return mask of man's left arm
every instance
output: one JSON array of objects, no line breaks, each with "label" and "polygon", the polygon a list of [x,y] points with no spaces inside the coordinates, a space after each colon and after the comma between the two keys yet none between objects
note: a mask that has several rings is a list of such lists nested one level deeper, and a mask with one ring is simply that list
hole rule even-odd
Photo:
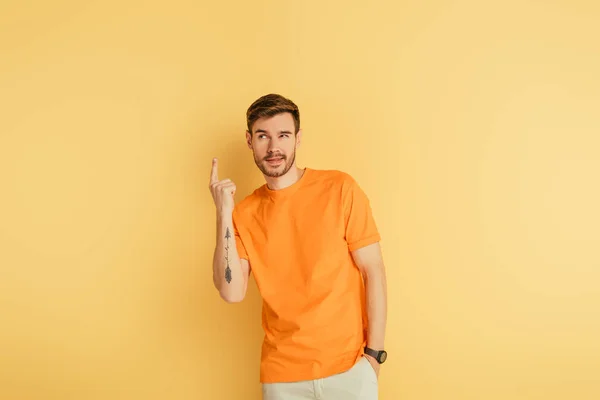
[{"label": "man's left arm", "polygon": [[[387,314],[387,286],[385,269],[380,244],[377,242],[352,251],[352,256],[362,274],[365,281],[366,293],[366,302],[368,321],[367,347],[377,350],[384,350],[384,345]],[[380,364],[371,356],[364,354],[372,365],[378,376],[379,372]]]}]

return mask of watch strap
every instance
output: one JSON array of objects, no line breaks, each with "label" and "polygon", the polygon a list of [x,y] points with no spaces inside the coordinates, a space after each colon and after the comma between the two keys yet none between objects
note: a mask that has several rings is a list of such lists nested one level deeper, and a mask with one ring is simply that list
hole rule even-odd
[{"label": "watch strap", "polygon": [[364,351],[364,353],[372,357],[380,364],[382,364],[387,358],[387,354],[385,350],[375,350],[365,346]]}]

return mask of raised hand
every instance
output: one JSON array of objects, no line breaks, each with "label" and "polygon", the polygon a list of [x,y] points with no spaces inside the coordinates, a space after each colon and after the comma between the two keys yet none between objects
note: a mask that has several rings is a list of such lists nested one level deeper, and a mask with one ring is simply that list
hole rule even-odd
[{"label": "raised hand", "polygon": [[232,213],[234,208],[234,196],[236,189],[236,185],[230,179],[226,179],[219,181],[218,176],[218,162],[217,158],[213,158],[209,186],[218,213]]}]

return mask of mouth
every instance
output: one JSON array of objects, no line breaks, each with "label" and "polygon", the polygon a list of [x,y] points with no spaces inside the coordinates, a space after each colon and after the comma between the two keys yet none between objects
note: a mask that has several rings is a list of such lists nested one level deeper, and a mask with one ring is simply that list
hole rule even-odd
[{"label": "mouth", "polygon": [[272,158],[266,159],[267,163],[271,166],[276,166],[280,165],[283,161],[283,157],[275,157],[277,158]]}]

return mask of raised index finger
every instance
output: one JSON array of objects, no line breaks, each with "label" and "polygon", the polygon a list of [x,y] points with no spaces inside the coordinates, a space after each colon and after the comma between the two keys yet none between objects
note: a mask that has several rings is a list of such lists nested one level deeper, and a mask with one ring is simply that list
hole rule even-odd
[{"label": "raised index finger", "polygon": [[210,183],[213,184],[218,182],[218,162],[217,158],[214,158],[212,162],[211,174]]}]

